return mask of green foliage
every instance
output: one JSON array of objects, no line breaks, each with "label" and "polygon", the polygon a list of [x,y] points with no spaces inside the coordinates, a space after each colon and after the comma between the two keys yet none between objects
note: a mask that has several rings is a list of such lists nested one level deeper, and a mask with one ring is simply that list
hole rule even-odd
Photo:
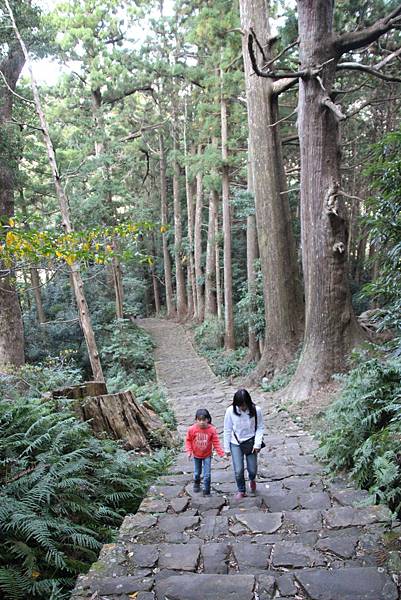
[{"label": "green foliage", "polygon": [[103,327],[103,334],[101,350],[102,362],[105,371],[109,392],[116,391],[136,385],[142,385],[154,378],[153,357],[154,344],[149,334],[135,325],[129,319],[121,319]]},{"label": "green foliage", "polygon": [[206,352],[204,351],[216,350],[222,347],[224,339],[224,322],[216,318],[208,318],[201,324],[195,328],[194,337],[195,342],[200,351]]},{"label": "green foliage", "polygon": [[380,318],[382,328],[390,328],[394,330],[398,337],[396,344],[400,353],[401,351],[401,228],[401,130],[388,135],[378,144],[373,148],[373,161],[367,172],[373,179],[373,186],[378,193],[367,201],[367,215],[364,220],[369,230],[376,249],[374,259],[379,265],[379,275],[374,281],[366,285],[363,290],[364,295],[372,299],[382,307]]},{"label": "green foliage", "polygon": [[247,359],[248,348],[241,347],[231,351],[214,350],[204,352],[204,355],[207,359],[214,373],[220,377],[232,377],[243,376],[252,371],[256,366],[255,362],[249,361]]},{"label": "green foliage", "polygon": [[271,381],[263,382],[261,385],[262,390],[266,392],[274,392],[279,390],[287,386],[295,373],[299,361],[300,349],[294,359],[287,366],[285,370],[278,372]]},{"label": "green foliage", "polygon": [[110,440],[101,441],[93,437],[87,423],[78,422],[67,403],[35,399],[17,398],[12,401],[5,399],[0,400],[0,591],[6,600],[21,600],[29,597],[61,599],[66,598],[77,574],[86,570],[96,558],[99,549],[103,543],[111,541],[115,527],[119,526],[125,513],[136,510],[151,480],[161,473],[169,463],[171,455],[164,451],[139,460]]},{"label": "green foliage", "polygon": [[326,415],[327,429],[321,436],[320,456],[326,460],[330,469],[336,471],[344,469],[351,470],[351,474],[359,486],[368,489],[375,501],[388,503],[391,509],[401,512],[401,474],[400,470],[401,452],[401,358],[385,360],[379,357],[369,357],[366,352],[356,355],[357,365],[345,378],[345,385],[338,400],[331,406]]}]

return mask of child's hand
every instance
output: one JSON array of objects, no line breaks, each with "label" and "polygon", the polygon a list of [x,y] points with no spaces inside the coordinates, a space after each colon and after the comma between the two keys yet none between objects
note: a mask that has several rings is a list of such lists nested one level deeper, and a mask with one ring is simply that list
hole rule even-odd
[{"label": "child's hand", "polygon": [[191,461],[193,457],[194,456],[190,453],[188,453],[187,458],[188,456],[188,461]]},{"label": "child's hand", "polygon": [[229,458],[231,456],[231,452],[226,452],[225,455],[226,458]]}]

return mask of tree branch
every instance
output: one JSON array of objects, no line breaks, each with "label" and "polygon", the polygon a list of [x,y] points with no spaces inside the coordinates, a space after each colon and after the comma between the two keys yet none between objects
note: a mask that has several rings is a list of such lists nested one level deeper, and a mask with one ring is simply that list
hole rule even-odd
[{"label": "tree branch", "polygon": [[385,17],[378,20],[371,26],[359,31],[349,32],[339,35],[335,41],[335,47],[340,56],[349,51],[358,49],[375,41],[383,34],[397,26],[400,22],[401,5],[400,3],[396,9],[395,9]]},{"label": "tree branch", "polygon": [[0,75],[2,78],[7,88],[14,96],[23,101],[30,104],[35,104],[35,102],[20,95],[13,90],[10,86],[5,75],[1,69],[0,71]]},{"label": "tree branch", "polygon": [[337,64],[336,70],[357,70],[363,72],[368,73],[377,77],[383,80],[393,82],[401,82],[401,78],[394,77],[386,75],[376,70],[376,68],[361,64],[359,63],[348,62],[342,63]]},{"label": "tree branch", "polygon": [[252,33],[248,33],[248,50],[253,70],[255,74],[261,77],[269,78],[275,80],[286,78],[298,78],[306,76],[309,73],[306,71],[294,72],[276,73],[269,71],[265,72],[259,69],[257,63],[253,45],[254,39]]},{"label": "tree branch", "polygon": [[152,93],[155,91],[151,86],[145,86],[141,87],[137,87],[129,89],[124,91],[120,94],[107,96],[107,93],[103,97],[103,103],[109,104],[113,104],[125,98],[138,92],[143,92],[148,91]]}]

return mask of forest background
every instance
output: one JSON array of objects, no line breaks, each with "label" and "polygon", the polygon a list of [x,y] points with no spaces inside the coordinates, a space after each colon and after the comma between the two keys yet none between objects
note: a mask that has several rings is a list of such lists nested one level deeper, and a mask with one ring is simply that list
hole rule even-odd
[{"label": "forest background", "polygon": [[[0,523],[4,552],[0,557],[0,589],[12,599],[34,594],[61,599],[76,573],[85,569],[126,510],[134,510],[150,479],[171,460],[163,448],[134,462],[118,444],[96,440],[87,427],[75,419],[68,402],[56,406],[46,393],[90,378],[106,382],[109,393],[130,389],[157,409],[171,428],[174,424],[161,390],[155,388],[151,341],[135,323],[135,317],[156,315],[186,323],[216,374],[259,385],[267,392],[279,391],[279,402],[309,404],[339,379],[339,396],[322,427],[322,453],[332,469],[350,469],[358,484],[370,490],[372,500],[386,502],[398,513],[401,506],[400,355],[401,273],[400,44],[400,7],[396,2],[343,0],[333,9],[332,2],[266,3],[262,0],[177,1],[173,3],[108,0],[67,0],[39,6],[29,0],[0,0],[0,257],[1,477],[3,486]],[[59,64],[59,77],[50,84],[39,74],[39,86],[32,85],[27,68],[30,58],[40,67]],[[52,505],[50,489],[61,499],[61,514]],[[80,493],[88,471],[95,473],[87,491]],[[111,483],[102,477],[105,463],[114,474]],[[23,515],[9,523],[17,505]],[[66,542],[58,544],[61,528]],[[75,424],[66,432],[64,422]]]}]

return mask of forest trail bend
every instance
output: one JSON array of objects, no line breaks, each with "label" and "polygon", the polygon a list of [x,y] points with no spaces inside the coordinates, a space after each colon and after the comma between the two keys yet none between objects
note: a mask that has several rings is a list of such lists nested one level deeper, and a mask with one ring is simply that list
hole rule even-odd
[{"label": "forest trail bend", "polygon": [[[234,500],[235,486],[231,465],[227,461],[212,459],[212,496],[204,498],[193,492],[191,465],[182,451],[169,473],[151,487],[137,514],[125,517],[116,543],[104,546],[98,561],[87,575],[79,577],[72,599],[77,600],[91,599],[101,600],[266,600],[272,598],[299,600],[399,600],[399,593],[385,562],[386,553],[382,544],[383,535],[389,525],[390,512],[384,507],[360,505],[366,494],[356,490],[344,479],[330,480],[324,476],[324,467],[313,458],[315,442],[282,410],[261,396],[252,397],[262,407],[266,424],[265,447],[260,456],[257,495],[238,501]],[[231,402],[235,389],[220,381],[211,371],[205,360],[197,355],[183,328],[176,323],[155,319],[144,319],[140,324],[151,334],[157,345],[155,352],[157,379],[164,387],[175,412],[182,436],[192,422],[197,408],[207,406],[213,417],[213,422],[221,434],[225,409]]]}]

